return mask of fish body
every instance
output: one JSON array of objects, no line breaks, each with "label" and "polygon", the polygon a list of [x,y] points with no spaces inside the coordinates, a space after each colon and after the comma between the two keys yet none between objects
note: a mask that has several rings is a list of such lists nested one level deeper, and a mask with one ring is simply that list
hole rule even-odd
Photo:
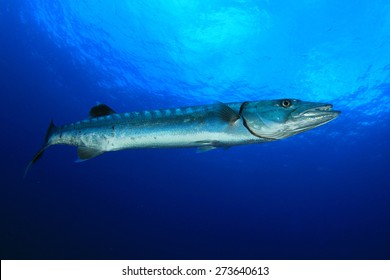
[{"label": "fish body", "polygon": [[32,160],[27,169],[42,156],[43,151],[49,146],[61,144],[77,146],[79,160],[86,160],[97,156],[105,152],[136,148],[179,148],[196,147],[201,151],[205,151],[220,147],[228,147],[240,145],[267,142],[282,139],[313,128],[330,121],[337,117],[340,112],[332,110],[332,105],[328,104],[302,101],[293,99],[284,99],[280,100],[267,100],[247,102],[227,103],[218,103],[207,105],[137,112],[117,113],[107,106],[102,104],[92,108],[88,119],[57,127],[52,122],[48,129],[44,145]]}]

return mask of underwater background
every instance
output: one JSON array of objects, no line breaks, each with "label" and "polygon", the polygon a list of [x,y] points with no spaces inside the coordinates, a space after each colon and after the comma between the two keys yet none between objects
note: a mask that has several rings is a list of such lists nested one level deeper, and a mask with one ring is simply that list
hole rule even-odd
[{"label": "underwater background", "polygon": [[[151,0],[147,1],[125,0],[0,0],[0,102],[1,106],[0,251],[0,259],[390,259],[390,2],[385,0],[301,0],[297,1],[247,0]],[[280,98],[294,98],[309,101],[332,103],[342,113],[339,118],[321,127],[287,139],[270,143],[220,149],[200,154],[194,149],[159,149],[129,150],[105,154],[87,162],[75,163],[77,149],[67,146],[51,147],[23,180],[24,169],[42,144],[50,119],[60,125],[86,118],[90,107],[103,102],[119,112],[230,102]]]}]

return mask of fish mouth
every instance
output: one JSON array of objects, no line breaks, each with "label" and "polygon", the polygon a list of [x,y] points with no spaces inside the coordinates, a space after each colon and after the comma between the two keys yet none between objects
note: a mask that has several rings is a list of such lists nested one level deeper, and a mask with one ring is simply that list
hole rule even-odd
[{"label": "fish mouth", "polygon": [[341,111],[331,110],[333,109],[333,105],[329,104],[325,104],[325,105],[316,106],[311,108],[309,108],[299,113],[298,117],[302,117],[320,121],[321,119],[326,120],[331,120],[335,118],[340,115]]},{"label": "fish mouth", "polygon": [[306,108],[297,109],[293,114],[293,117],[298,125],[295,129],[297,133],[305,131],[322,125],[331,121],[340,115],[340,111],[333,110],[333,105],[329,104],[318,104],[318,103],[310,106],[306,106]]}]

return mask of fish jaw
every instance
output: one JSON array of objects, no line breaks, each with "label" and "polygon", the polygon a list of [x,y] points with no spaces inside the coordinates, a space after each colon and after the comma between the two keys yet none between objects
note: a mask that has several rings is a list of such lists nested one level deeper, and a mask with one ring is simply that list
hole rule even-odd
[{"label": "fish jaw", "polygon": [[333,110],[333,105],[329,104],[315,103],[311,106],[305,107],[298,109],[291,113],[291,121],[296,128],[294,129],[299,132],[305,131],[322,125],[327,123],[333,120],[338,117],[341,113],[341,111]]}]

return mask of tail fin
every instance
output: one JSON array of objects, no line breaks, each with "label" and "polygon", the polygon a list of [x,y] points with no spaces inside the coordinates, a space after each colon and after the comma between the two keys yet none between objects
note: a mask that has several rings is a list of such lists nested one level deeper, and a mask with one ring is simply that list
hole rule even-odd
[{"label": "tail fin", "polygon": [[51,136],[54,132],[56,130],[56,126],[54,124],[53,120],[51,120],[50,124],[47,130],[45,137],[45,142],[42,148],[38,151],[30,162],[27,166],[24,173],[24,177],[25,177],[32,166],[35,163],[42,157],[43,153],[50,145],[48,142]]}]

